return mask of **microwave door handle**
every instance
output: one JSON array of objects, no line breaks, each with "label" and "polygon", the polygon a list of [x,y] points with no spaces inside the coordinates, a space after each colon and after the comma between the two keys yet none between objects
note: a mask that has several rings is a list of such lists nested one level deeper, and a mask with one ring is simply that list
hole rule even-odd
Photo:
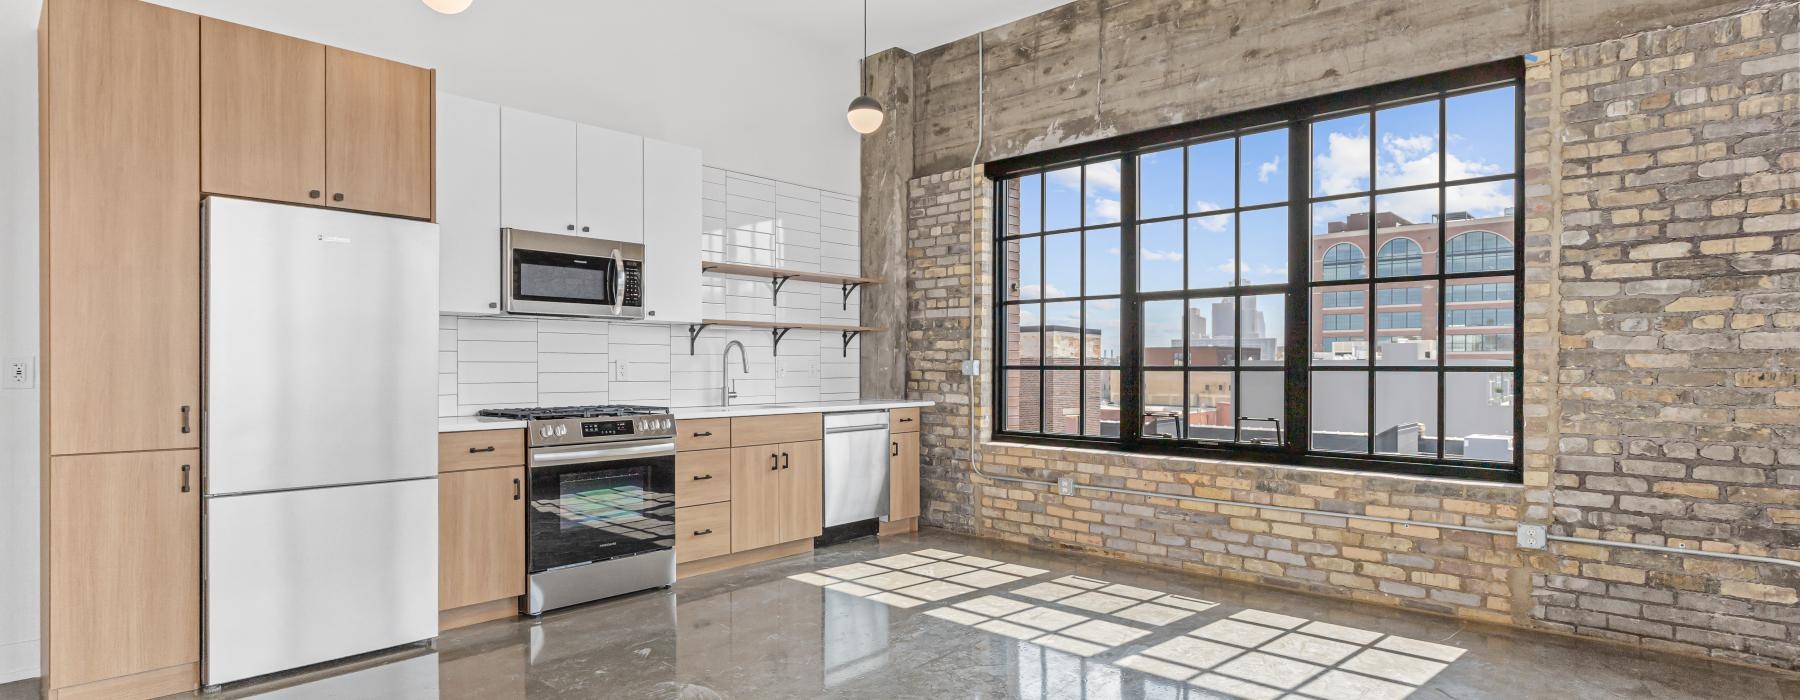
[{"label": "microwave door handle", "polygon": [[614,248],[612,252],[613,266],[615,281],[615,302],[612,315],[617,316],[622,314],[624,285],[626,272],[623,266],[622,254],[619,248]]}]

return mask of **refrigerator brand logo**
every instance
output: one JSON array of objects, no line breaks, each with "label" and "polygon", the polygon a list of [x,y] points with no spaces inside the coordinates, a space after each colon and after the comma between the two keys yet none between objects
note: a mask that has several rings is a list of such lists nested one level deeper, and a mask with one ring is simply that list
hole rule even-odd
[{"label": "refrigerator brand logo", "polygon": [[331,236],[320,234],[317,239],[322,242],[333,243],[340,243],[347,244],[353,242],[350,238]]}]

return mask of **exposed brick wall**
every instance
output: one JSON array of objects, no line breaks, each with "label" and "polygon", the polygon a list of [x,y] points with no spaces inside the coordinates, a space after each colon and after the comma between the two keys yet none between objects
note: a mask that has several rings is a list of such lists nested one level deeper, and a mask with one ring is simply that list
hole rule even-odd
[{"label": "exposed brick wall", "polygon": [[[1793,3],[1538,55],[1527,74],[1525,376],[1524,484],[1505,485],[980,442],[982,469],[1034,478],[1073,475],[1083,484],[1456,525],[1510,529],[1518,521],[1546,523],[1555,534],[1800,560],[1800,267],[1800,37]],[[924,491],[927,524],[1043,546],[1065,547],[1215,576],[1782,668],[1800,668],[1800,578],[1791,567],[1558,542],[1546,551],[1517,550],[1510,536],[1084,490],[1074,498],[989,480],[969,472],[968,386],[957,365],[971,353],[989,359],[988,188],[978,190],[972,219],[967,169],[912,180],[908,224],[911,313],[907,334],[910,395],[941,402],[925,412]],[[991,389],[983,378],[974,409],[985,433]],[[969,347],[970,294],[976,295],[977,345]]]}]

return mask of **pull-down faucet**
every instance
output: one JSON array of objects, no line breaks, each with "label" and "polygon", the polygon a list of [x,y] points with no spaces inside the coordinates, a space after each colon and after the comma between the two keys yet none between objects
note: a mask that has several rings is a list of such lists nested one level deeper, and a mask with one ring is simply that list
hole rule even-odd
[{"label": "pull-down faucet", "polygon": [[735,346],[739,351],[742,369],[747,374],[748,368],[747,352],[740,341],[732,340],[726,345],[722,355],[722,380],[720,398],[720,406],[727,406],[732,398],[736,397],[736,392],[731,389],[732,382],[729,376],[729,360],[730,350]]}]

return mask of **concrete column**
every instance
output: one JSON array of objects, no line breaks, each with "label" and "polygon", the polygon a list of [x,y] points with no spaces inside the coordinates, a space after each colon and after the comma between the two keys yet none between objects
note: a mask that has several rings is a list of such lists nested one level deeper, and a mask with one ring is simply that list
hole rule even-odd
[{"label": "concrete column", "polygon": [[882,279],[884,283],[861,288],[861,323],[883,328],[883,332],[863,335],[860,340],[860,392],[866,398],[897,398],[905,396],[907,366],[905,352],[908,292],[906,219],[907,213],[907,184],[913,170],[913,55],[896,47],[870,56],[865,63],[865,79],[872,95],[884,105],[886,117],[880,130],[861,139],[861,194],[860,215],[862,275]]}]

